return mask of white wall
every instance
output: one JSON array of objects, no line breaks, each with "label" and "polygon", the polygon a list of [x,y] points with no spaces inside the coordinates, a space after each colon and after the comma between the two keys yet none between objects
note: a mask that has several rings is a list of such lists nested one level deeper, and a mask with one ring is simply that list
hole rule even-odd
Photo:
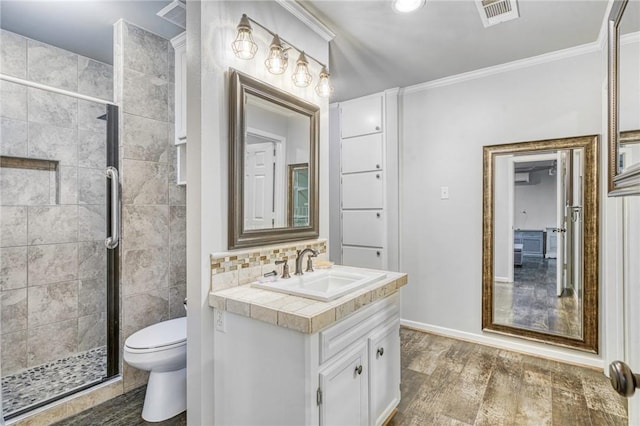
[{"label": "white wall", "polygon": [[[482,257],[482,145],[528,141],[602,133],[603,85],[602,50],[523,68],[519,68],[449,85],[406,89],[401,101],[402,166],[401,173],[401,269],[409,274],[410,283],[402,293],[402,318],[436,330],[451,330],[461,336],[482,338],[486,336],[481,329]],[[440,186],[449,186],[450,200],[440,201]],[[549,352],[549,347],[531,342],[528,346]],[[498,337],[494,334],[495,339],[522,344],[521,340]],[[561,348],[550,348],[558,353],[572,352]],[[577,357],[590,358],[577,353]]]},{"label": "white wall", "polygon": [[[228,68],[232,67],[320,106],[320,236],[326,238],[329,232],[328,219],[328,100],[317,97],[312,87],[301,89],[294,87],[289,75],[273,76],[264,69],[264,55],[272,38],[254,26],[254,37],[260,48],[254,60],[246,61],[235,58],[231,49],[240,17],[244,13],[324,62],[328,62],[328,44],[275,2],[211,1],[188,1],[187,6],[187,52],[188,70],[187,117],[188,121],[187,170],[187,238],[188,353],[188,424],[209,425],[214,423],[215,402],[214,385],[215,368],[221,367],[215,359],[213,336],[213,310],[208,305],[209,276],[209,253],[227,251],[228,139]],[[310,64],[311,72],[317,77],[320,68],[315,64]],[[294,66],[292,57],[289,67]]]},{"label": "white wall", "polygon": [[546,227],[555,227],[557,220],[556,215],[556,202],[557,182],[556,175],[550,177],[547,170],[530,173],[531,184],[515,184],[514,196],[515,214],[514,225],[516,229],[535,230],[545,230]]}]

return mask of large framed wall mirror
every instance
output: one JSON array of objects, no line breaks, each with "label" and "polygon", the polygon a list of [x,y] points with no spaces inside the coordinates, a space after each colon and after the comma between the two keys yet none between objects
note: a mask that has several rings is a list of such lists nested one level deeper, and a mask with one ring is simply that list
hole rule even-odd
[{"label": "large framed wall mirror", "polygon": [[305,239],[317,238],[319,225],[318,166],[319,107],[232,69],[230,73],[230,112],[229,189],[229,249]]},{"label": "large framed wall mirror", "polygon": [[609,84],[608,127],[609,152],[608,167],[608,187],[610,196],[619,196],[640,194],[640,1],[615,0],[609,17],[608,30],[608,80]]},{"label": "large framed wall mirror", "polygon": [[483,249],[483,330],[507,334],[597,353],[598,347],[598,136],[579,137],[489,146],[484,147]]}]

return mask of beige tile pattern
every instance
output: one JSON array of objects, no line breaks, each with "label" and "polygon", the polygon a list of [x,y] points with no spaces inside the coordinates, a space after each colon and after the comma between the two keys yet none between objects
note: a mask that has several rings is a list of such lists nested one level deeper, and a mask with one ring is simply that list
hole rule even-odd
[{"label": "beige tile pattern", "polygon": [[[393,294],[407,283],[407,274],[389,272],[384,280],[372,284],[356,292],[341,297],[331,302],[322,302],[310,299],[255,288],[248,285],[242,285],[235,287],[230,287],[210,292],[209,303],[211,307],[252,318],[304,333],[315,333],[344,318],[362,307]],[[226,277],[230,272],[219,274]]]}]

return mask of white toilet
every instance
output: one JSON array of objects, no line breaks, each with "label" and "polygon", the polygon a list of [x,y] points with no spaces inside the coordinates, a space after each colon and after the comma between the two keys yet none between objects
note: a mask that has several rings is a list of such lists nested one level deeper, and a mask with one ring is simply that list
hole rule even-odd
[{"label": "white toilet", "polygon": [[156,422],[168,419],[186,410],[186,344],[187,322],[186,316],[152,325],[136,332],[126,339],[124,349],[124,360],[132,367],[150,372],[142,414],[143,419],[150,422]]}]

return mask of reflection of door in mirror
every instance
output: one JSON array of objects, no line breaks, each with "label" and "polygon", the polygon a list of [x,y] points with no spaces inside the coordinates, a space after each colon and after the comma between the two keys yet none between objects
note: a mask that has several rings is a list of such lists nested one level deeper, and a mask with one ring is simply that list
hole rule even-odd
[{"label": "reflection of door in mirror", "polygon": [[308,163],[303,163],[299,164],[289,164],[289,207],[288,212],[289,222],[289,226],[294,227],[309,226],[309,185],[308,172],[309,170]]},{"label": "reflection of door in mirror", "polygon": [[582,189],[581,158],[584,154],[582,149],[564,149],[560,150],[499,155],[495,157],[494,252],[494,323],[578,338],[582,338],[582,314],[583,298],[581,281]]}]

